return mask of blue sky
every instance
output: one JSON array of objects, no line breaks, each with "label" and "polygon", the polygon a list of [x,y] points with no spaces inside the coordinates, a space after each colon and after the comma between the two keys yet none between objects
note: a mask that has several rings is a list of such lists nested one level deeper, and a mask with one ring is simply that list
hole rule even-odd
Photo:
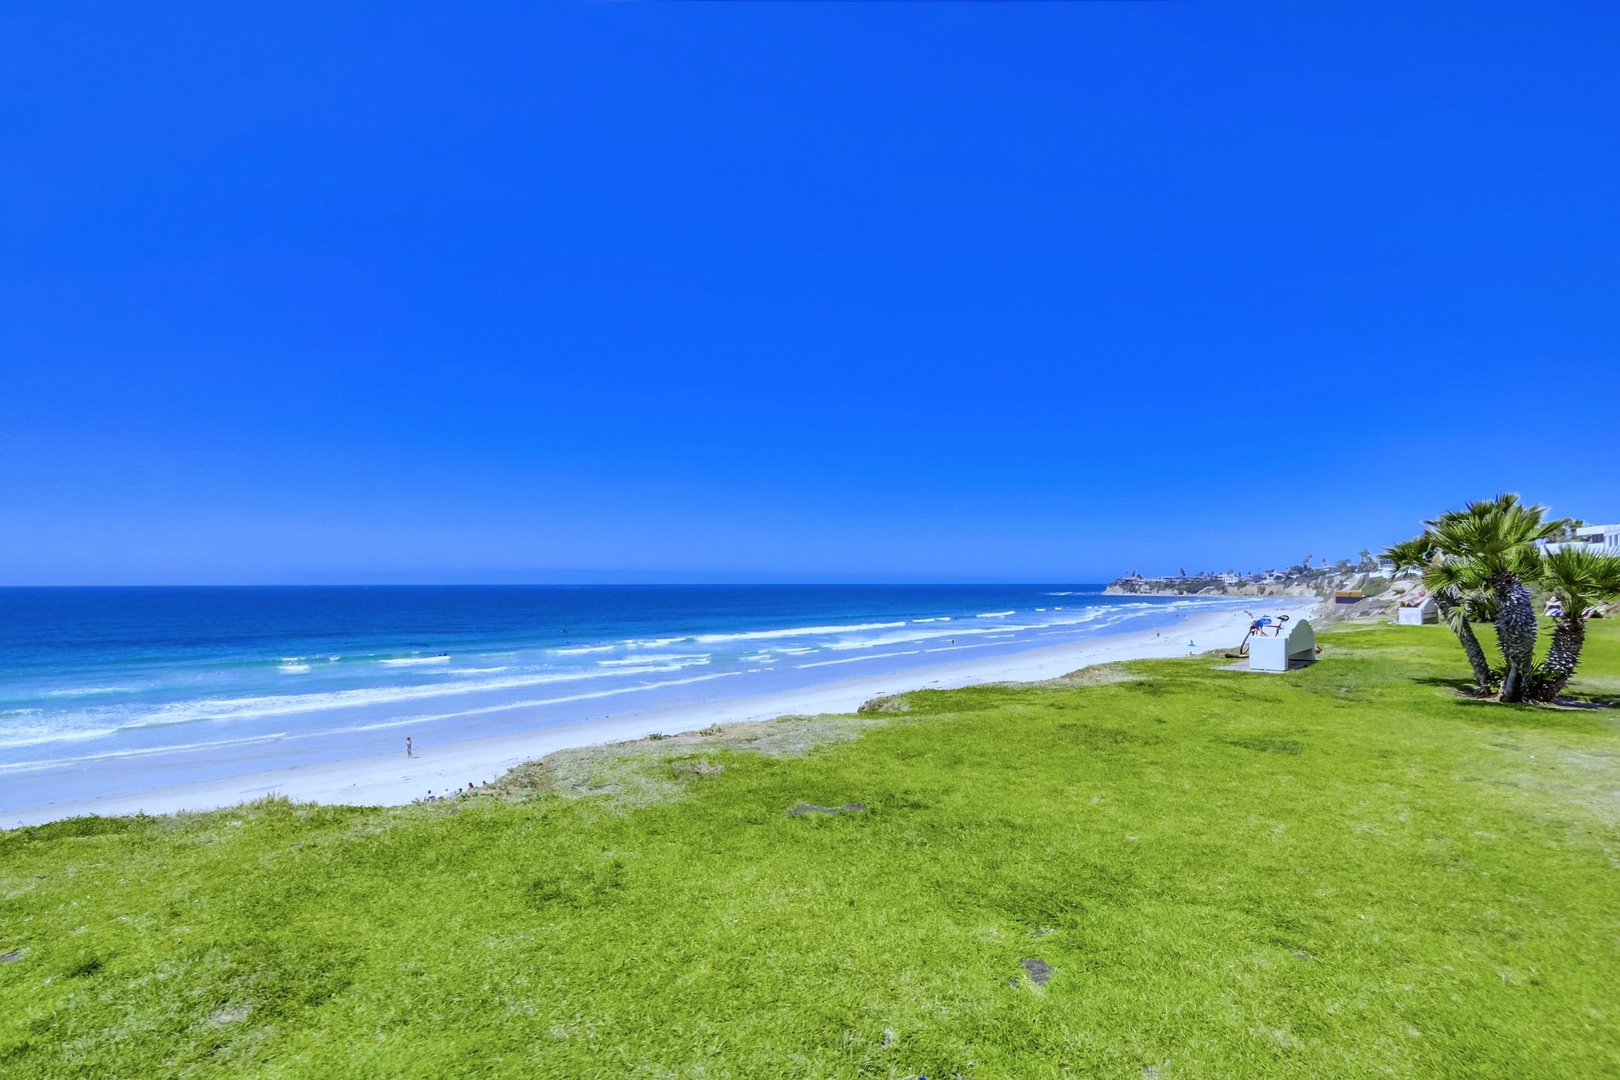
[{"label": "blue sky", "polygon": [[1613,406],[1620,391],[1620,17],[1612,4],[679,3],[132,5],[8,2],[0,23],[0,583],[499,580],[533,578],[1097,580],[1135,569],[1262,567],[1380,546],[1446,506],[1508,488],[1590,520],[1620,519]]}]

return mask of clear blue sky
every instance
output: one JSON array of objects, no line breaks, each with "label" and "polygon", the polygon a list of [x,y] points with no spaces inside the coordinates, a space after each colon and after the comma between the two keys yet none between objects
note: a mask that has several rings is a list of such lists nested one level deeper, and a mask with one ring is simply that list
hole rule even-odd
[{"label": "clear blue sky", "polygon": [[0,581],[8,583],[497,580],[538,572],[822,579],[1097,580],[1124,572],[1279,565],[1398,540],[1443,507],[1508,488],[1590,520],[1620,519],[1620,60],[1615,4],[839,3],[88,4],[11,0],[0,13]]}]

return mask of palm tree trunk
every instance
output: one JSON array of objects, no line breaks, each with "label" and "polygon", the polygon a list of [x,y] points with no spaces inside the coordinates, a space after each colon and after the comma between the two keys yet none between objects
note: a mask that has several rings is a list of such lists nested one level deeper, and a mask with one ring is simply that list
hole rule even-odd
[{"label": "palm tree trunk", "polygon": [[1506,573],[1495,576],[1492,583],[1497,602],[1496,629],[1506,664],[1506,669],[1499,699],[1503,702],[1523,702],[1531,686],[1536,636],[1536,619],[1530,592],[1517,575]]},{"label": "palm tree trunk", "polygon": [[1487,694],[1492,690],[1493,679],[1488,660],[1467,616],[1458,610],[1458,606],[1448,597],[1437,591],[1433,595],[1443,619],[1451,626],[1465,651],[1473,671],[1477,689],[1482,694]]},{"label": "palm tree trunk", "polygon": [[1533,691],[1533,700],[1548,703],[1554,701],[1574,673],[1579,661],[1585,634],[1585,620],[1581,611],[1569,611],[1555,625],[1548,655]]},{"label": "palm tree trunk", "polygon": [[1493,683],[1493,674],[1483,648],[1466,616],[1462,616],[1455,630],[1471,664],[1477,688],[1482,694],[1487,694],[1491,691]]}]

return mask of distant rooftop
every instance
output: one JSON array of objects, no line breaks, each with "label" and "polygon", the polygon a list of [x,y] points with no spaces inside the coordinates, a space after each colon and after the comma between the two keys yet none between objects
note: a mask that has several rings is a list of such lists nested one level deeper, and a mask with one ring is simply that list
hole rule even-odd
[{"label": "distant rooftop", "polygon": [[1620,555],[1620,523],[1609,525],[1590,525],[1578,527],[1574,531],[1574,539],[1558,542],[1548,542],[1543,545],[1545,551],[1554,552],[1566,547],[1582,547],[1608,554]]}]

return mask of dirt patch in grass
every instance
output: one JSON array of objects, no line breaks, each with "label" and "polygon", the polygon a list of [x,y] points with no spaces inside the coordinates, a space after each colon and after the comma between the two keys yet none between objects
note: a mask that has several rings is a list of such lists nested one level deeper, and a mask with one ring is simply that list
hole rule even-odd
[{"label": "dirt patch in grass", "polygon": [[678,775],[709,776],[717,775],[724,771],[724,764],[712,762],[705,758],[698,758],[688,761],[677,761],[671,765],[672,771]]},{"label": "dirt patch in grass", "polygon": [[1302,753],[1306,744],[1297,740],[1276,738],[1254,737],[1246,737],[1226,740],[1230,745],[1259,752],[1295,755]]},{"label": "dirt patch in grass", "polygon": [[839,807],[828,807],[812,804],[800,804],[786,811],[789,816],[801,816],[809,814],[822,814],[831,815],[843,813],[856,813],[865,811],[867,807],[863,804],[855,803],[846,803]]},{"label": "dirt patch in grass", "polygon": [[1044,986],[1049,982],[1053,970],[1044,960],[1037,958],[1025,958],[1020,960],[1020,963],[1034,984]]}]

